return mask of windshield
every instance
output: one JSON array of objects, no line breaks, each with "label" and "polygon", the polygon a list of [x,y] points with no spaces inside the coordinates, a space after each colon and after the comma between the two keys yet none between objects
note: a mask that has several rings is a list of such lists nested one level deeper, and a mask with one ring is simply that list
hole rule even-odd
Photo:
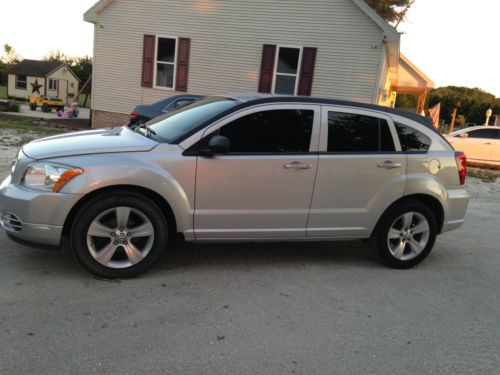
[{"label": "windshield", "polygon": [[155,118],[147,123],[154,132],[168,143],[174,141],[185,134],[195,129],[202,124],[228,109],[236,106],[239,102],[233,99],[218,97],[210,97],[195,102],[189,105]]}]

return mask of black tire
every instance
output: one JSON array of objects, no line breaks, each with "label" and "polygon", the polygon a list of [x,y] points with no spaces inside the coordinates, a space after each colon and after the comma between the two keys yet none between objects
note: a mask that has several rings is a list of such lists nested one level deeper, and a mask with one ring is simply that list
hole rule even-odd
[{"label": "black tire", "polygon": [[[168,235],[168,229],[166,219],[155,203],[145,196],[139,194],[123,191],[118,192],[105,193],[87,201],[79,211],[74,220],[71,231],[71,243],[74,254],[81,264],[90,272],[99,277],[110,279],[135,277],[152,267],[160,257],[167,245]],[[154,233],[152,241],[152,246],[147,254],[142,260],[135,264],[121,268],[107,267],[96,260],[90,251],[87,242],[87,234],[90,226],[102,213],[117,207],[128,207],[141,213],[149,220],[154,229]],[[114,255],[110,260],[113,261],[113,257],[117,256],[121,255],[128,259],[124,248],[118,245],[122,250],[115,250]],[[130,239],[131,244],[133,239]]]},{"label": "black tire", "polygon": [[44,112],[49,112],[49,108],[47,104],[43,104],[41,107],[41,111]]},{"label": "black tire", "polygon": [[37,107],[35,103],[30,103],[29,107],[31,109],[29,110],[35,111]]},{"label": "black tire", "polygon": [[[420,202],[412,200],[409,200],[389,209],[379,221],[370,239],[370,246],[373,251],[378,254],[383,263],[392,268],[403,269],[411,268],[424,260],[432,250],[437,236],[437,223],[435,215],[427,206]],[[399,259],[392,253],[389,246],[395,242],[397,243],[400,239],[389,240],[389,230],[395,226],[399,225],[397,220],[407,213],[416,213],[415,217],[423,216],[426,220],[428,224],[428,238],[425,245],[419,254],[409,259]],[[408,257],[412,256],[412,249],[409,243],[403,242],[404,253]],[[415,234],[410,237],[416,239],[421,234]]]},{"label": "black tire", "polygon": [[62,106],[58,107],[57,106],[57,111],[64,111],[64,107]]}]

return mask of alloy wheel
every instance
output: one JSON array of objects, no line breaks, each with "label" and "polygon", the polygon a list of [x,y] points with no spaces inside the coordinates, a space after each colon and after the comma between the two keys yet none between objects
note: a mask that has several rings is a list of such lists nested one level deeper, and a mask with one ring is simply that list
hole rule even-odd
[{"label": "alloy wheel", "polygon": [[390,252],[396,259],[404,261],[413,259],[419,255],[425,248],[429,240],[430,234],[430,226],[425,216],[417,212],[407,212],[397,218],[390,227],[387,238],[387,242]]},{"label": "alloy wheel", "polygon": [[118,269],[130,267],[139,263],[147,256],[153,246],[155,236],[153,224],[149,218],[139,210],[131,207],[114,207],[103,212],[96,217],[91,223],[87,231],[87,248],[94,259],[102,265],[106,267]]}]

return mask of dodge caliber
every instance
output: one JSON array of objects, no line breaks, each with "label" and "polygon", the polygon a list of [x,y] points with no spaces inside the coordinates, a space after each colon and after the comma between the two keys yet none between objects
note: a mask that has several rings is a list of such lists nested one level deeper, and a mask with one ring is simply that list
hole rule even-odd
[{"label": "dodge caliber", "polygon": [[62,237],[69,238],[72,249],[80,263],[93,274],[108,278],[133,277],[152,267],[178,237],[190,242],[217,242],[366,240],[386,265],[396,268],[409,268],[421,262],[433,248],[437,235],[461,227],[470,197],[465,190],[466,162],[464,154],[456,151],[420,116],[406,112],[367,104],[317,98],[240,95],[231,97],[213,96],[161,116],[134,130],[125,126],[59,135],[30,142],[19,151],[10,175],[0,186],[0,223],[11,239],[60,247]]}]

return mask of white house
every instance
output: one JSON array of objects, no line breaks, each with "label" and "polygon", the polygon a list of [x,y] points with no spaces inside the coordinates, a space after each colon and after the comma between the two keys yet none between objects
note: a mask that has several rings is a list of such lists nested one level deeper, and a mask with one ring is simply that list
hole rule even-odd
[{"label": "white house", "polygon": [[75,101],[78,93],[80,80],[68,66],[61,62],[31,60],[25,59],[12,67],[9,72],[8,76],[7,95],[9,97],[20,99],[27,99],[31,96],[56,96],[62,99],[67,103]]},{"label": "white house", "polygon": [[100,0],[84,14],[84,19],[94,24],[94,54],[92,100],[92,122],[94,127],[108,126],[124,123],[134,105],[151,103],[166,97],[186,92],[205,95],[229,92],[258,92],[331,97],[371,103],[393,104],[400,60],[399,45],[401,36],[362,0],[219,0]]}]

